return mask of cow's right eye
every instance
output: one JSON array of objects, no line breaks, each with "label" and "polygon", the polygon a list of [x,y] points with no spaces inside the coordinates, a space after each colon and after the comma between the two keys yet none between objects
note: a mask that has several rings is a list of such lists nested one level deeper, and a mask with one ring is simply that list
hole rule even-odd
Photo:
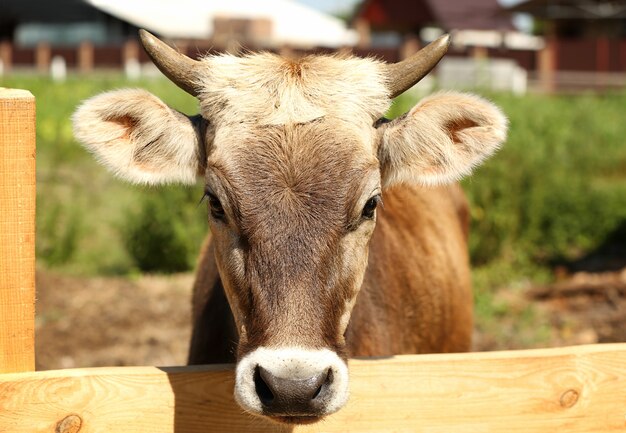
[{"label": "cow's right eye", "polygon": [[380,194],[370,198],[366,203],[362,211],[362,217],[366,219],[373,219],[375,214],[375,211],[378,205],[382,200]]},{"label": "cow's right eye", "polygon": [[225,216],[225,212],[222,205],[217,197],[210,192],[206,192],[205,195],[207,198],[209,207],[209,211],[212,217],[218,220],[223,220]]}]

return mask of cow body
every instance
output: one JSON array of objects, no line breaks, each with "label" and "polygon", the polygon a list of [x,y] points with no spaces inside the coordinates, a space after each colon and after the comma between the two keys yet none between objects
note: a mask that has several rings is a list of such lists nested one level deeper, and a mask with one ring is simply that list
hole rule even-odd
[{"label": "cow body", "polygon": [[[470,349],[472,328],[472,297],[467,252],[468,208],[461,188],[455,186],[432,188],[404,186],[387,191],[384,197],[384,208],[379,214],[376,228],[370,242],[368,267],[346,333],[346,348],[348,356],[388,356],[399,354],[449,352],[462,352]],[[189,355],[189,364],[226,363],[235,362],[238,335],[229,305],[222,286],[214,255],[214,246],[209,236],[202,250],[198,266],[193,299],[193,332]]]}]

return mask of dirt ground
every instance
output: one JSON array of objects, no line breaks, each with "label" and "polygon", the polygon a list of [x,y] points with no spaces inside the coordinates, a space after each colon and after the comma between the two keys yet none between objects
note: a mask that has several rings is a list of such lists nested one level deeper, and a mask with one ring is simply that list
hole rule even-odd
[{"label": "dirt ground", "polygon": [[190,305],[193,274],[185,274],[170,276],[143,276],[136,279],[120,278],[82,278],[63,276],[44,271],[37,271],[36,334],[36,359],[37,369],[51,369],[98,366],[145,365],[180,365],[185,363],[191,326]]},{"label": "dirt ground", "polygon": [[581,343],[595,343],[626,342],[626,267],[619,271],[595,273],[579,272],[568,278],[549,286],[531,288],[527,294],[529,301],[537,303],[548,316],[553,330],[558,331],[554,344],[564,345],[577,340]]},{"label": "dirt ground", "polygon": [[[46,271],[39,271],[37,277],[36,355],[38,369],[51,369],[96,366],[146,365],[184,365],[190,332],[190,302],[193,274],[169,276],[143,276],[136,279],[120,278],[82,278],[63,276]],[[498,293],[510,304],[521,308],[532,303],[538,322],[550,325],[546,339],[540,341],[543,346],[559,346],[590,343],[626,341],[626,268],[617,271],[593,273],[579,272],[565,277],[555,284],[545,287],[531,287],[512,298],[505,288]],[[477,331],[475,337],[475,350],[536,347],[537,340],[516,338],[514,330],[505,344],[485,331]],[[510,322],[501,327],[514,326]]]}]

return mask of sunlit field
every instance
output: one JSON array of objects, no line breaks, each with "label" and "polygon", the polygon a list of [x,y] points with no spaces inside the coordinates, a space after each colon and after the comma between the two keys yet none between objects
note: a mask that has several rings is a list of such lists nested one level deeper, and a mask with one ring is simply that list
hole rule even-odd
[{"label": "sunlit field", "polygon": [[[485,95],[500,106],[510,119],[509,139],[498,154],[462,183],[471,203],[472,226],[470,249],[474,272],[478,329],[501,333],[500,317],[514,322],[507,335],[515,332],[531,346],[548,338],[547,323],[542,322],[531,304],[518,307],[508,298],[494,295],[503,287],[511,294],[530,286],[544,284],[554,280],[554,269],[591,253],[610,242],[626,244],[626,91],[618,94],[571,96],[515,96],[500,94]],[[84,277],[108,275],[135,278],[142,273],[172,273],[192,270],[207,227],[205,206],[199,204],[203,186],[152,188],[132,186],[115,179],[96,163],[73,139],[70,117],[80,101],[102,91],[126,87],[142,87],[154,93],[176,109],[188,114],[196,113],[196,101],[164,79],[147,79],[131,83],[115,75],[95,75],[87,77],[70,77],[65,83],[55,83],[45,78],[33,76],[1,78],[0,86],[29,89],[37,98],[37,259],[39,268],[60,274]],[[417,101],[404,95],[393,105],[390,116],[400,115]]]}]

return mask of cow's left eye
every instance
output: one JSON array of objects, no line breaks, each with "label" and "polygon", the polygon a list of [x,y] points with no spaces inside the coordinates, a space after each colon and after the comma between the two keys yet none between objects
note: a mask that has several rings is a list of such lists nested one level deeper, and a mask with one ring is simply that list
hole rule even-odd
[{"label": "cow's left eye", "polygon": [[206,198],[208,202],[209,211],[211,215],[214,219],[221,220],[225,219],[225,212],[223,207],[221,203],[217,197],[213,193],[206,191],[203,198]]},{"label": "cow's left eye", "polygon": [[378,205],[381,200],[381,196],[380,195],[376,195],[376,196],[370,198],[366,203],[362,211],[362,217],[366,219],[373,219],[375,212],[376,209]]}]

